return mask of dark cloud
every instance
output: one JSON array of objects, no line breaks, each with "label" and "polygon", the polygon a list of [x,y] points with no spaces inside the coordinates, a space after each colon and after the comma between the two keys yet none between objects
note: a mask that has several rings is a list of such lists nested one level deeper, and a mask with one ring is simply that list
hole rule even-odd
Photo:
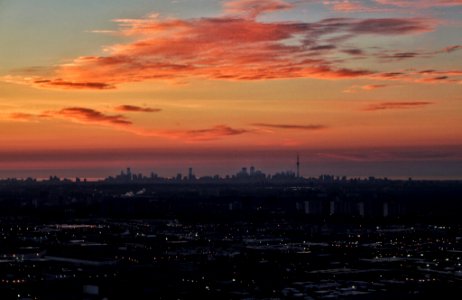
[{"label": "dark cloud", "polygon": [[363,109],[366,111],[376,111],[381,110],[398,109],[402,109],[419,108],[427,106],[433,104],[432,102],[425,102],[421,101],[419,102],[415,101],[417,102],[384,102],[376,104],[372,104]]},{"label": "dark cloud", "polygon": [[385,18],[381,19],[366,19],[355,23],[348,29],[352,32],[360,34],[368,34],[391,35],[398,35],[415,33],[426,32],[431,31],[434,26],[433,21],[426,19],[411,18],[407,19],[399,18]]},{"label": "dark cloud", "polygon": [[260,123],[255,123],[250,125],[254,126],[278,129],[283,129],[304,130],[318,130],[325,129],[328,127],[324,125],[314,124],[305,125],[285,124],[280,124]]},{"label": "dark cloud", "polygon": [[106,89],[113,89],[114,87],[113,85],[101,82],[76,82],[64,81],[60,79],[47,80],[45,79],[39,79],[41,80],[36,80],[33,82],[37,85],[44,87],[57,87],[73,89],[95,89],[99,90]]},{"label": "dark cloud", "polygon": [[244,134],[250,132],[245,129],[238,129],[225,125],[217,125],[211,128],[192,130],[186,131],[181,134],[192,140],[211,140],[226,136],[231,136]]},{"label": "dark cloud", "polygon": [[396,60],[400,60],[410,58],[414,58],[422,55],[421,53],[413,52],[399,52],[394,54],[384,55],[380,56],[380,58],[387,59]]},{"label": "dark cloud", "polygon": [[381,4],[387,5],[391,5],[399,7],[407,8],[411,7],[412,8],[416,8],[421,9],[435,7],[459,6],[461,6],[462,4],[462,0],[374,0],[377,2]]},{"label": "dark cloud", "polygon": [[317,51],[321,51],[332,50],[336,49],[336,46],[334,45],[316,45],[318,46],[314,46],[310,48],[310,50]]},{"label": "dark cloud", "polygon": [[124,126],[133,124],[132,122],[126,119],[126,117],[122,115],[108,115],[98,111],[89,108],[77,107],[72,107],[68,108],[65,108],[58,111],[52,111],[43,113],[48,116],[67,118],[81,122],[86,123],[99,123],[113,125],[122,125]]},{"label": "dark cloud", "polygon": [[115,107],[115,110],[123,112],[148,112],[146,113],[159,112],[163,110],[159,108],[157,108],[143,107],[131,105],[122,105]]},{"label": "dark cloud", "polygon": [[355,48],[351,48],[353,49],[346,49],[342,50],[342,52],[347,54],[354,55],[363,55],[365,54],[363,50]]}]

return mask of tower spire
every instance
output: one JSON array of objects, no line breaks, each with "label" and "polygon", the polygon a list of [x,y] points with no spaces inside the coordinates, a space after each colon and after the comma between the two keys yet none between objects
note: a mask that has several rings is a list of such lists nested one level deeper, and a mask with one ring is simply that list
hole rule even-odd
[{"label": "tower spire", "polygon": [[297,153],[297,159],[296,163],[297,171],[297,178],[301,177],[300,176],[300,171],[299,173],[300,169],[300,164],[299,157],[299,153]]}]

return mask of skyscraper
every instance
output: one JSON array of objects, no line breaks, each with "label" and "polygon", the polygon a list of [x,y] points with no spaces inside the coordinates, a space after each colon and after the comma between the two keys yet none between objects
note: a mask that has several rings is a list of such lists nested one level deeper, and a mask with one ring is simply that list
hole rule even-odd
[{"label": "skyscraper", "polygon": [[127,168],[127,170],[126,177],[127,175],[127,180],[130,181],[132,180],[132,175],[131,170],[128,166]]},{"label": "skyscraper", "polygon": [[250,168],[250,176],[254,176],[255,174],[255,168],[256,167],[252,166]]}]

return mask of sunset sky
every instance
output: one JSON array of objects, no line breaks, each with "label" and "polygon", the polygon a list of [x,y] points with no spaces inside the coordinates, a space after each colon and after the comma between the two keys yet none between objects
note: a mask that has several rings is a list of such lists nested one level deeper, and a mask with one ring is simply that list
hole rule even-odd
[{"label": "sunset sky", "polygon": [[337,175],[433,178],[462,178],[462,0],[231,0],[0,0],[0,178],[51,175],[97,177],[111,175],[129,166],[136,172],[155,172],[168,177],[192,167],[197,175],[229,174],[251,164],[267,173],[294,169],[296,153],[301,153],[301,175],[313,177],[325,172]]}]

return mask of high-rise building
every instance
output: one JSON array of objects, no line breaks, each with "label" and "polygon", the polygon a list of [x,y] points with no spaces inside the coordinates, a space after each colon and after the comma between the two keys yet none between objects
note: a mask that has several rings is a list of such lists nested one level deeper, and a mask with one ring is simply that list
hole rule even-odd
[{"label": "high-rise building", "polygon": [[128,166],[127,170],[127,174],[126,174],[128,182],[129,181],[133,180],[132,179],[132,175],[131,170]]},{"label": "high-rise building", "polygon": [[252,166],[250,168],[250,176],[254,176],[255,174],[255,168],[256,167]]}]

